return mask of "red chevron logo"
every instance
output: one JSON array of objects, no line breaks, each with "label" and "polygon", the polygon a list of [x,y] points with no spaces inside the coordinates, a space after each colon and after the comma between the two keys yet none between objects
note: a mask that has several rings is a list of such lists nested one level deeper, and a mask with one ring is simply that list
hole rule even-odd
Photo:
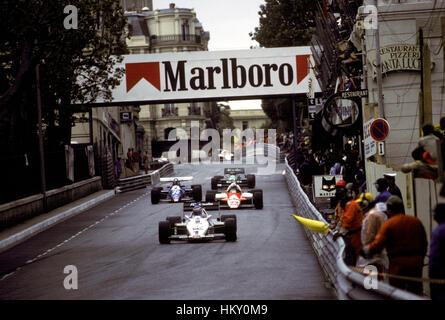
[{"label": "red chevron logo", "polygon": [[160,73],[159,62],[145,62],[141,63],[128,63],[125,65],[126,71],[126,91],[129,91],[143,78],[153,85],[156,88],[160,91]]},{"label": "red chevron logo", "polygon": [[310,55],[298,55],[296,56],[297,74],[297,84],[299,84],[309,73],[309,59]]}]

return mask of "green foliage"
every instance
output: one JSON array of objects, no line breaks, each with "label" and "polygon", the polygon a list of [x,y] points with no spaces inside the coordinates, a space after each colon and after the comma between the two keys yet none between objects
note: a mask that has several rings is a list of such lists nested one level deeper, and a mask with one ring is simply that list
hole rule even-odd
[{"label": "green foliage", "polygon": [[316,6],[316,1],[312,0],[265,0],[265,4],[260,6],[259,17],[259,27],[257,27],[249,34],[252,39],[257,41],[263,47],[281,47],[305,45],[309,44],[312,34],[311,28],[315,27],[314,13]]},{"label": "green foliage", "polygon": [[[309,45],[315,26],[315,22],[314,18],[315,14],[317,0],[265,0],[265,4],[260,6],[259,17],[259,25],[254,31],[249,34],[252,39],[257,41],[261,47],[275,47],[304,46]],[[262,108],[271,121],[271,127],[277,129],[278,133],[292,131],[293,125],[292,121],[293,116],[291,99],[268,99],[263,101]]]},{"label": "green foliage", "polygon": [[223,129],[234,129],[233,119],[230,116],[230,109],[223,106],[214,102],[210,102],[204,106],[204,114],[207,119],[207,128],[213,128],[218,130],[222,137]]},{"label": "green foliage", "polygon": [[[0,123],[0,138],[10,137],[8,141],[4,139],[0,139],[0,146],[14,144],[14,148],[18,147],[27,149],[30,137],[35,136],[36,112],[36,100],[35,73],[36,65],[39,63],[43,119],[46,130],[47,143],[57,145],[69,143],[72,119],[72,111],[68,108],[72,101],[86,102],[101,96],[110,101],[112,88],[116,86],[123,74],[123,70],[112,73],[114,64],[122,60],[121,55],[127,52],[125,40],[125,30],[126,20],[116,0],[82,0],[72,1],[54,0],[50,1],[36,0],[3,0],[0,5],[1,18],[0,25],[3,31],[0,36],[0,118],[6,121]],[[78,29],[65,29],[64,22],[68,15],[63,9],[69,4],[74,5],[78,10]]]}]

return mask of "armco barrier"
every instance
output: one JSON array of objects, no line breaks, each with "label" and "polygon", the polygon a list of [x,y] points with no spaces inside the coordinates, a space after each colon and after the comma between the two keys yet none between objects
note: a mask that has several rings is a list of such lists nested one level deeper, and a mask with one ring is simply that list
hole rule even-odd
[{"label": "armco barrier", "polygon": [[246,147],[246,153],[245,155],[247,159],[247,157],[258,156],[263,156],[267,158],[272,158],[278,161],[280,161],[280,149],[276,146],[272,144],[258,143],[257,144],[253,144]]},{"label": "armco barrier", "polygon": [[147,174],[144,174],[127,178],[121,179],[117,188],[117,192],[125,192],[134,190],[144,188],[149,185],[155,185],[159,182],[161,177],[168,175],[174,171],[173,164],[171,163],[167,163],[159,169]]},{"label": "armco barrier", "polygon": [[[383,282],[378,282],[378,289],[366,289],[365,286],[366,277],[362,274],[352,270],[344,263],[343,256],[345,245],[343,240],[339,238],[334,242],[332,236],[332,230],[326,235],[310,231],[305,228],[305,231],[317,256],[320,265],[326,277],[330,282],[335,290],[339,299],[344,300],[424,300],[425,298],[413,294],[409,292],[398,289]],[[296,209],[296,214],[305,218],[322,221],[327,223],[321,214],[310,201],[308,197],[302,188],[287,158],[285,160],[286,171],[285,178],[292,201]]]}]

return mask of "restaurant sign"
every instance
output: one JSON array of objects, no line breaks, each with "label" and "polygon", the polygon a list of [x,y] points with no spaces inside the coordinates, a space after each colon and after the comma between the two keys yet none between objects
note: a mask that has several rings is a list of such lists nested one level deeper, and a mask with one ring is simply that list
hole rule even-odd
[{"label": "restaurant sign", "polygon": [[[380,48],[381,66],[382,74],[384,74],[395,71],[420,71],[421,67],[420,60],[420,49],[419,45],[405,44],[398,44],[396,45],[387,45]],[[376,63],[375,50],[374,52],[370,52],[369,56],[370,62],[372,66],[373,78],[376,78]]]}]

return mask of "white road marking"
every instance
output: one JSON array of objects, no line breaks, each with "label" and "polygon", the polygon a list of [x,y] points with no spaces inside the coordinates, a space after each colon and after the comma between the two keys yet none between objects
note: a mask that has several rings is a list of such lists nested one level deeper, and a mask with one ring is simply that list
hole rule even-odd
[{"label": "white road marking", "polygon": [[[146,192],[140,196],[134,200],[133,200],[111,213],[108,214],[101,219],[73,235],[69,238],[65,240],[53,247],[38,255],[34,258],[26,261],[25,264],[26,265],[30,264],[36,261],[42,257],[72,240],[76,238],[85,232],[102,222],[109,217],[116,214],[123,209],[133,203],[145,197],[150,193]],[[21,267],[17,267],[15,270],[7,274],[5,274],[1,279],[0,277],[0,282],[13,275],[18,271],[21,270]]]}]

